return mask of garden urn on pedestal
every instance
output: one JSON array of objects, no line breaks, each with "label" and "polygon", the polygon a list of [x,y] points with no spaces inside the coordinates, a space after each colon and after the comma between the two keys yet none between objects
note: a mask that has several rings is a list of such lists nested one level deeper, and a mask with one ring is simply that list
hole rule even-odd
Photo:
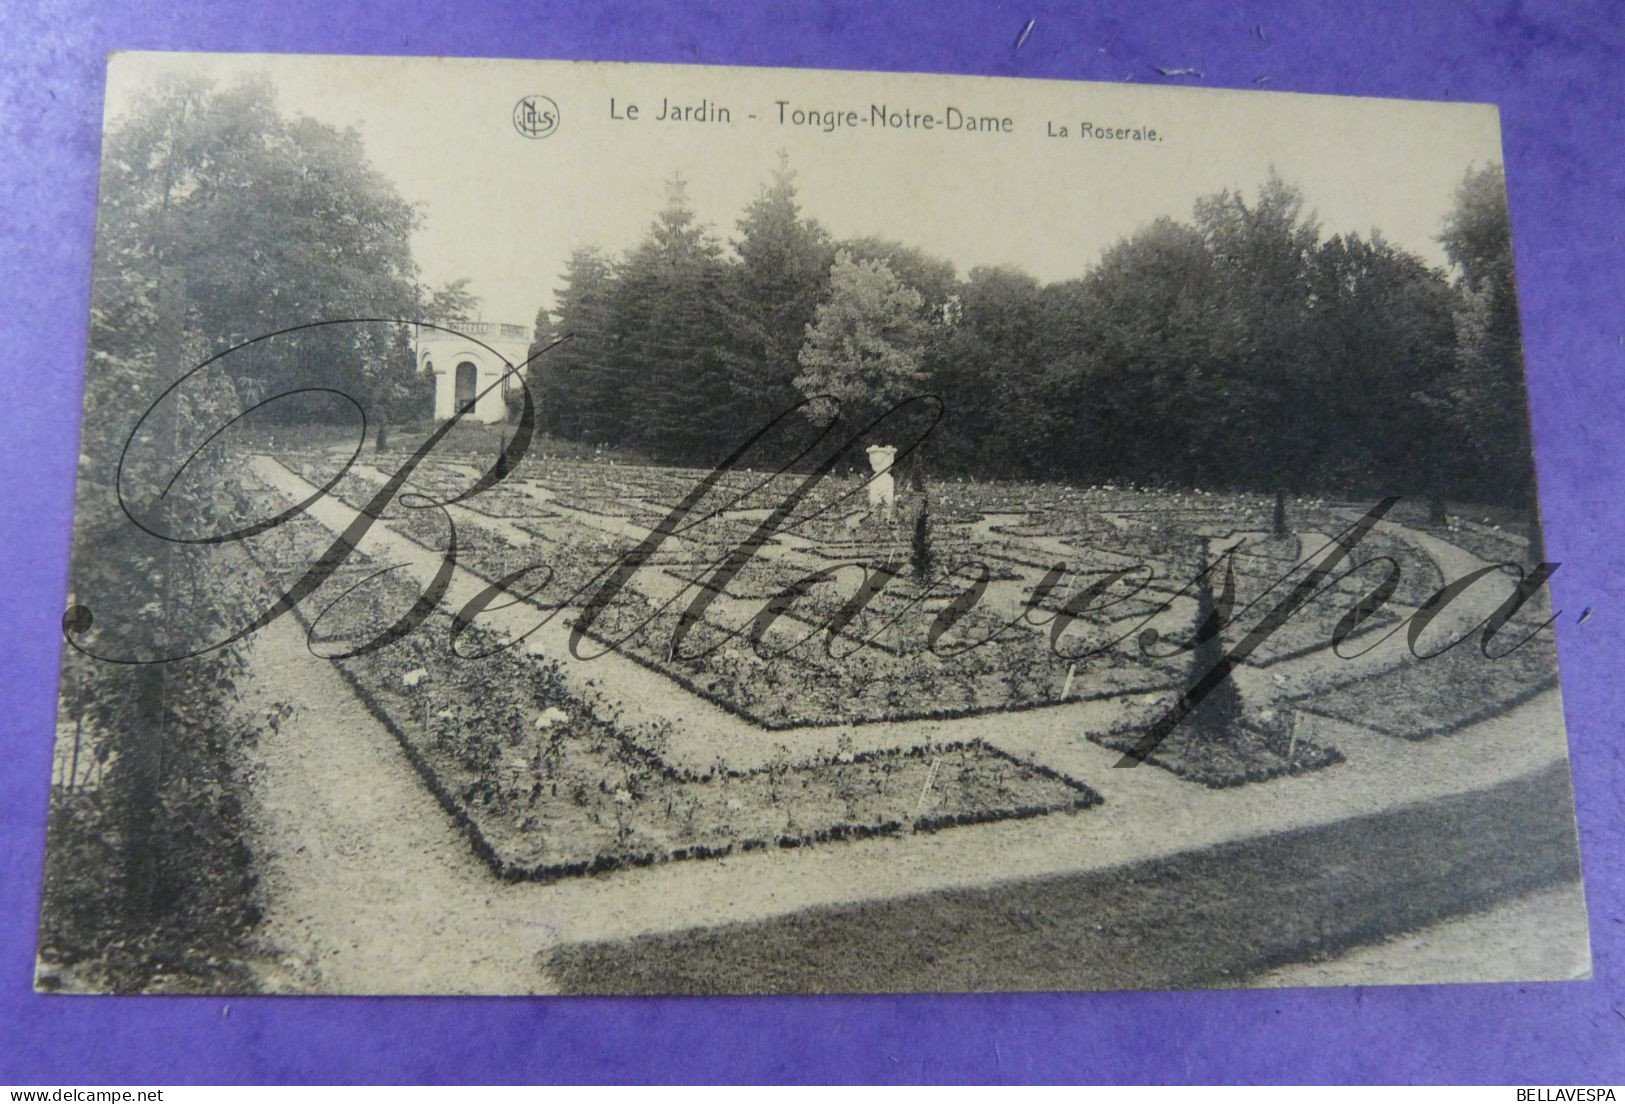
[{"label": "garden urn on pedestal", "polygon": [[867,457],[874,475],[868,485],[868,494],[871,512],[882,511],[887,519],[892,518],[895,508],[895,485],[891,470],[897,450],[895,446],[872,445],[867,448]]}]

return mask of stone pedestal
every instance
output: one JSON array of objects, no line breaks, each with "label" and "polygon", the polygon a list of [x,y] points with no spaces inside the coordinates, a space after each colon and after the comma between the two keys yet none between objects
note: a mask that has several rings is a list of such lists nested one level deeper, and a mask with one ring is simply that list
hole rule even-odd
[{"label": "stone pedestal", "polygon": [[867,448],[867,457],[874,475],[867,487],[871,512],[882,512],[889,520],[895,512],[895,482],[890,470],[893,464],[897,450],[895,446],[872,445]]}]

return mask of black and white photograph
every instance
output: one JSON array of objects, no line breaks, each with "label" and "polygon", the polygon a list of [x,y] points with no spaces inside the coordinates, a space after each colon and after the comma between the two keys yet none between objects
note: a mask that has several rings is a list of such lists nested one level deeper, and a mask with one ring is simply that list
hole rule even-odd
[{"label": "black and white photograph", "polygon": [[1494,106],[1044,80],[637,64],[255,54],[118,53],[109,58],[79,466],[35,982],[39,992],[261,994],[795,994],[1248,988],[1573,980],[1591,973],[1586,913],[1535,474],[1498,115]]}]

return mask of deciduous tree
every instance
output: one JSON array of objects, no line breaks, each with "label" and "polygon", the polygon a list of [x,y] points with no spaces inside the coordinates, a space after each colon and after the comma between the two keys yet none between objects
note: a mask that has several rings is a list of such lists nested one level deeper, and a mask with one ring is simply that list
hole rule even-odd
[{"label": "deciduous tree", "polygon": [[925,377],[921,364],[926,325],[921,316],[922,294],[900,281],[883,260],[860,261],[844,250],[838,252],[831,270],[829,298],[819,306],[798,359],[802,370],[794,384],[804,397],[828,395],[842,402],[842,416],[852,425],[861,426],[893,404],[922,393]]}]

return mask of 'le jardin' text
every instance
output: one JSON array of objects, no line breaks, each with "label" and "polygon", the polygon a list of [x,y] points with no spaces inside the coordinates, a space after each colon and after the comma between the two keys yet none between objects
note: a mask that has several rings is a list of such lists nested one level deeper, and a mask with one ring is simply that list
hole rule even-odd
[{"label": "'le jardin' text", "polygon": [[[988,114],[953,105],[926,110],[912,105],[872,103],[865,108],[812,106],[782,99],[774,101],[772,110],[765,113],[766,121],[777,126],[817,130],[826,133],[867,129],[905,131],[942,131],[973,134],[1014,134],[1016,121],[1008,115]],[[647,103],[610,96],[608,110],[611,121],[630,123],[648,122],[659,123],[733,125],[739,118],[739,109],[705,97],[683,103],[665,96]],[[754,122],[763,116],[749,111],[742,119]]]},{"label": "'le jardin' text", "polygon": [[[871,103],[864,108],[811,105],[780,98],[766,114],[767,123],[781,127],[816,131],[828,134],[866,130],[883,131],[941,131],[958,134],[1007,135],[1016,133],[1015,119],[1008,115],[982,113],[954,105],[929,110],[910,105]],[[666,96],[646,103],[612,96],[608,102],[609,119],[621,123],[735,125],[738,109],[706,97],[683,103]],[[1043,136],[1050,139],[1079,139],[1090,142],[1153,143],[1165,141],[1165,133],[1143,122],[1046,119]],[[762,117],[753,111],[743,115],[744,121],[756,121]]]}]

